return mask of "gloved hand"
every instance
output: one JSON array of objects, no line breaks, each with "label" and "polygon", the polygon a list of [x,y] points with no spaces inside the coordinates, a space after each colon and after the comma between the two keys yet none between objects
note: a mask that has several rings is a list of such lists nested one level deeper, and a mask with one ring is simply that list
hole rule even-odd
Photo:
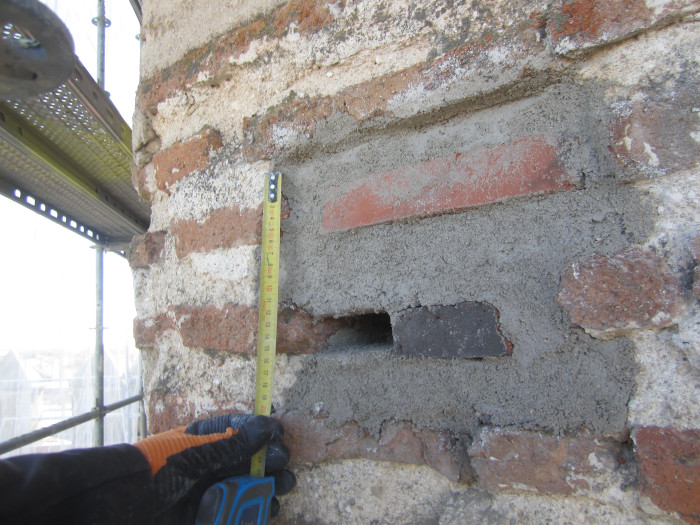
[{"label": "gloved hand", "polygon": [[[284,468],[289,460],[289,452],[280,442],[283,435],[282,425],[277,421],[266,416],[228,415],[195,422],[188,426],[149,437],[134,444],[146,457],[152,468],[156,496],[155,508],[156,522],[193,524],[202,495],[212,485],[223,478],[250,473],[250,459],[259,450],[267,444],[266,465],[266,474],[275,476],[276,495],[282,495],[290,491],[296,482],[294,474]],[[273,512],[279,509],[279,502],[273,502]]]}]

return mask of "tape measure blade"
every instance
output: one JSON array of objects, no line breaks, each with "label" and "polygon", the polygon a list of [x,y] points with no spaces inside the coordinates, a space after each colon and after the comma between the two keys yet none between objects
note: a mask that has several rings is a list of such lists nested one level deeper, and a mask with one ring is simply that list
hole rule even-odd
[{"label": "tape measure blade", "polygon": [[[279,270],[281,189],[282,173],[268,173],[266,178],[263,208],[263,226],[262,233],[258,331],[256,368],[255,415],[270,415],[276,352]],[[265,450],[264,448],[254,456],[251,465],[251,475],[258,477],[264,476],[265,462]]]}]

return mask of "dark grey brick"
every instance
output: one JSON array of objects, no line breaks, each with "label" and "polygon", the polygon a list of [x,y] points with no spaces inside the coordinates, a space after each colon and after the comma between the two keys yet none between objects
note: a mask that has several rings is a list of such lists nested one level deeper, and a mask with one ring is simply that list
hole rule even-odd
[{"label": "dark grey brick", "polygon": [[472,302],[464,302],[454,305],[411,308],[399,312],[392,317],[394,344],[394,352],[399,355],[446,358],[474,358],[503,356],[511,353],[511,344],[501,335],[498,317],[498,310],[488,303]]}]

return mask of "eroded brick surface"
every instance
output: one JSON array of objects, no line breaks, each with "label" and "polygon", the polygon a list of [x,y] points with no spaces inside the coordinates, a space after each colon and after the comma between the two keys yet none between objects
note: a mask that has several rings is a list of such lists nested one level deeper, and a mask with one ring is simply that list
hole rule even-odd
[{"label": "eroded brick surface", "polygon": [[672,272],[663,258],[645,249],[634,247],[612,256],[598,255],[586,260],[569,262],[563,273],[561,287],[557,300],[564,309],[574,325],[582,327],[591,335],[604,339],[624,335],[636,330],[647,328],[662,328],[674,324],[681,310],[681,292],[679,280]]},{"label": "eroded brick surface", "polygon": [[129,246],[127,257],[131,268],[145,268],[157,263],[162,260],[166,236],[166,232],[162,231],[150,232],[134,237]]},{"label": "eroded brick surface", "polygon": [[346,322],[340,319],[329,318],[317,320],[304,311],[295,307],[286,306],[279,309],[277,329],[278,339],[277,347],[279,351],[285,353],[302,354],[316,353],[326,349],[329,338],[347,326]]},{"label": "eroded brick surface", "polygon": [[154,434],[187,425],[195,419],[196,408],[195,403],[182,394],[156,390],[150,392],[149,401],[147,408],[148,412],[147,417],[150,434]]},{"label": "eroded brick surface", "polygon": [[[189,347],[248,354],[255,354],[258,326],[258,307],[231,304],[220,308],[213,305],[200,307],[188,306],[179,306],[174,309],[178,329],[185,345]],[[278,313],[277,340],[277,353],[307,354],[319,352],[326,348],[329,338],[346,325],[343,321],[334,319],[316,320],[303,310],[294,307],[282,306]]]},{"label": "eroded brick surface", "polygon": [[261,208],[255,209],[239,207],[235,209],[228,208],[215,210],[202,222],[195,219],[183,219],[172,222],[171,231],[176,237],[176,253],[179,258],[183,258],[194,252],[205,252],[217,249],[259,244],[261,233]]},{"label": "eroded brick surface", "polygon": [[447,358],[474,358],[503,356],[511,353],[512,346],[503,336],[500,330],[498,312],[493,306],[486,303],[464,302],[456,305],[412,308],[397,313],[393,318],[394,351],[399,355]]},{"label": "eroded brick surface", "polygon": [[596,47],[613,43],[625,39],[651,27],[665,25],[677,19],[684,13],[684,6],[680,3],[666,3],[661,9],[655,8],[642,0],[563,0],[555,3],[547,13],[547,31],[557,51],[562,54],[575,56]]},{"label": "eroded brick surface", "polygon": [[548,28],[554,43],[561,44],[565,39],[567,44],[573,48],[588,47],[605,35],[609,33],[608,39],[613,41],[621,36],[626,34],[651,18],[651,11],[643,2],[635,0],[611,0],[607,1],[591,0],[565,0],[555,4],[552,12],[548,14]]},{"label": "eroded brick surface", "polygon": [[426,464],[436,469],[450,479],[457,481],[469,470],[454,438],[448,434],[429,430],[417,430],[406,422],[388,422],[383,425],[379,436],[374,436],[366,429],[360,427],[352,421],[336,428],[329,426],[323,418],[314,419],[297,412],[290,412],[279,417],[285,429],[285,437],[284,442],[290,449],[292,461],[301,463],[305,462],[318,463],[343,459],[352,459],[361,458],[419,465]]},{"label": "eroded brick surface", "polygon": [[178,330],[186,347],[251,354],[255,353],[255,342],[258,320],[257,309],[244,305],[230,304],[220,308],[214,305],[201,307],[189,306],[179,306],[174,309]]},{"label": "eroded brick surface", "polygon": [[152,161],[156,171],[155,176],[158,189],[168,192],[171,186],[194,171],[206,168],[209,164],[209,158],[211,151],[221,148],[223,144],[219,132],[210,128],[206,128],[200,132],[186,140],[160,151],[154,155]]},{"label": "eroded brick surface", "polygon": [[[131,180],[133,186],[143,200],[150,203],[152,199],[153,193],[155,190],[154,170],[152,165],[143,166],[139,166],[134,163],[132,165]],[[149,168],[151,172],[149,178]]]},{"label": "eroded brick surface", "polygon": [[[307,97],[296,99],[268,109],[265,114],[244,119],[245,146],[243,150],[246,159],[272,158],[293,147],[286,138],[282,144],[276,137],[291,135],[308,139],[313,138],[317,126],[335,113],[348,115],[360,123],[387,114],[391,101],[418,85],[429,91],[433,91],[459,79],[461,70],[467,67],[487,71],[493,67],[489,53],[495,51],[499,43],[488,36],[483,39],[467,43],[431,62],[422,63],[355,85],[346,87],[333,96]],[[510,59],[502,67],[511,67],[529,53],[541,52],[544,48],[536,38],[537,28],[528,22],[525,28],[513,38],[520,45],[506,48],[498,48],[498,53],[506,52]],[[521,66],[521,77],[526,78],[533,72],[525,66]]]},{"label": "eroded brick surface", "polygon": [[[152,107],[174,93],[199,82],[199,73],[207,70],[209,82],[215,84],[221,81],[220,77],[226,74],[231,60],[237,58],[248,49],[253,40],[265,37],[281,37],[287,33],[289,27],[293,25],[295,32],[303,35],[315,32],[329,25],[333,20],[327,3],[310,0],[290,0],[265,16],[258,18],[228,32],[207,45],[190,52],[171,66],[157,73],[150,79],[141,79],[137,100],[142,109]],[[336,9],[344,9],[345,1],[334,3]]]},{"label": "eroded brick surface", "polygon": [[618,442],[601,438],[597,439],[587,434],[568,437],[557,437],[533,432],[515,431],[493,428],[484,428],[469,449],[472,466],[477,476],[479,487],[489,491],[512,490],[522,490],[546,494],[570,495],[589,488],[591,479],[605,474],[615,468],[620,447]]},{"label": "eroded brick surface", "polygon": [[161,335],[167,330],[174,328],[174,324],[168,313],[164,313],[152,318],[135,318],[133,324],[133,333],[136,347],[142,349],[151,349],[155,348]]},{"label": "eroded brick surface", "polygon": [[700,524],[700,430],[683,430],[668,428],[652,427],[640,427],[633,434],[640,471],[640,481],[642,494],[648,497],[661,509],[678,513],[689,523]]},{"label": "eroded brick surface", "polygon": [[463,154],[458,154],[376,174],[341,188],[339,195],[327,202],[324,208],[322,227],[323,232],[339,231],[412,217],[424,217],[448,213],[527,195],[537,195],[574,189],[579,185],[578,177],[567,173],[557,160],[557,139],[542,135],[520,139],[506,145],[483,148]]},{"label": "eroded brick surface", "polygon": [[636,104],[624,115],[614,120],[611,131],[612,150],[618,163],[625,169],[625,177],[630,180],[661,175],[691,168],[697,165],[700,154],[700,144],[695,138],[700,131],[700,121],[693,111],[695,96],[690,94],[678,93],[673,99],[661,101],[648,101]]}]

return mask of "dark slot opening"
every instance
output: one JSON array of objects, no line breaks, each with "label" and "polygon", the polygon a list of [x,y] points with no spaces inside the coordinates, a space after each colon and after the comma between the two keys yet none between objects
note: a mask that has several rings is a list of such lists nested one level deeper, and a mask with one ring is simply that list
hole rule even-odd
[{"label": "dark slot opening", "polygon": [[390,316],[386,313],[373,313],[340,318],[346,323],[346,327],[341,329],[329,339],[329,350],[351,347],[382,345],[393,344],[393,337]]}]

